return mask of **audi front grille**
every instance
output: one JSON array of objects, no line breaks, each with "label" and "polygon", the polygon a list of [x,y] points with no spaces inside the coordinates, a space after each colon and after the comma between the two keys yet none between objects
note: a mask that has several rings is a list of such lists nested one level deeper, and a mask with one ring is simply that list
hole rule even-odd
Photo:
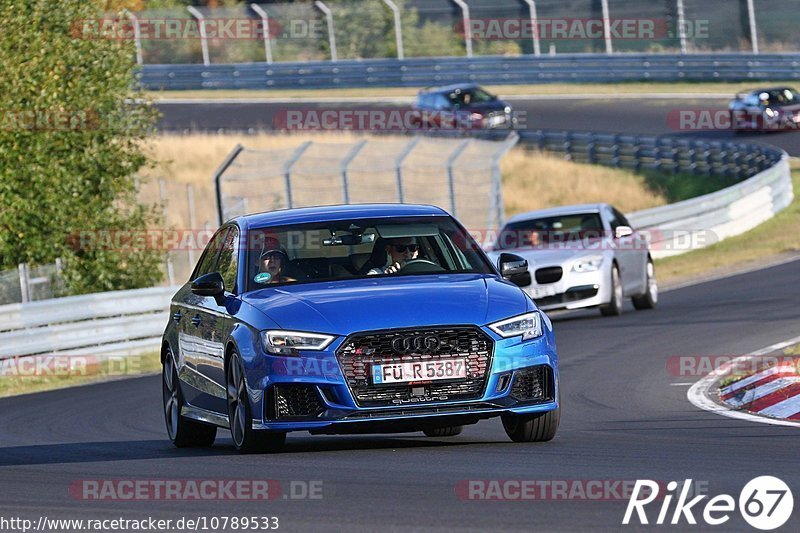
[{"label": "audi front grille", "polygon": [[[446,328],[412,329],[360,333],[350,336],[335,353],[357,406],[364,407],[408,407],[436,401],[449,401],[479,399],[483,394],[494,348],[493,340],[476,327],[450,327]],[[462,357],[467,360],[467,379],[416,384],[378,385],[371,383],[371,365],[410,362],[433,361]]]}]

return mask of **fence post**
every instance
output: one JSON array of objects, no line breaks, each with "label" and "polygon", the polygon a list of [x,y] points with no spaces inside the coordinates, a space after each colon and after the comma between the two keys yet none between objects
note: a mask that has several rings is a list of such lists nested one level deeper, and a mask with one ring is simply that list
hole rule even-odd
[{"label": "fence post", "polygon": [[215,188],[216,199],[217,205],[218,223],[221,227],[225,220],[224,217],[223,200],[221,188],[221,178],[236,158],[245,148],[240,144],[237,144],[232,151],[228,155],[212,176],[213,183]]},{"label": "fence post", "polygon": [[343,198],[344,204],[350,204],[349,189],[348,168],[353,159],[354,159],[367,143],[367,140],[363,140],[358,142],[345,157],[342,162],[340,168],[341,169],[343,193]]},{"label": "fence post", "polygon": [[391,0],[383,0],[384,3],[393,11],[395,28],[395,34],[397,53],[397,57],[400,61],[404,59],[404,47],[402,34],[401,17],[400,10],[396,4]]},{"label": "fence post", "polygon": [[453,166],[458,158],[474,139],[467,139],[458,145],[447,159],[446,164],[450,204],[451,208],[451,215],[456,216],[457,211],[454,179],[453,170]]},{"label": "fence post", "polygon": [[122,11],[131,21],[133,26],[134,36],[134,40],[136,52],[137,65],[143,65],[143,56],[141,38],[141,31],[139,21],[137,16],[127,9],[123,9]]},{"label": "fence post", "polygon": [[605,45],[607,54],[613,54],[613,45],[611,35],[610,18],[609,11],[608,0],[602,0],[602,4],[603,24]]},{"label": "fence post", "polygon": [[250,5],[253,10],[258,14],[262,21],[264,37],[265,55],[267,64],[271,64],[273,61],[271,41],[271,30],[269,24],[269,14],[256,3],[251,3]]},{"label": "fence post", "polygon": [[195,208],[194,193],[192,184],[187,184],[187,204],[189,219],[190,230],[193,232],[193,237],[190,246],[189,244],[188,254],[189,270],[191,271],[195,263],[195,252],[194,245],[197,241],[197,232]]},{"label": "fence post", "polygon": [[536,56],[541,56],[540,37],[538,27],[538,18],[535,0],[524,0],[528,6],[532,28],[532,35],[534,54]]},{"label": "fence post", "polygon": [[335,38],[334,27],[334,22],[332,12],[321,0],[315,0],[315,6],[322,11],[326,18],[327,24],[331,57],[331,61],[334,62],[338,61],[338,57]]},{"label": "fence post", "polygon": [[616,133],[613,137],[613,143],[611,149],[611,162],[614,167],[621,167],[620,148],[620,135]]},{"label": "fence post", "polygon": [[753,0],[747,0],[747,4],[751,41],[753,54],[759,54],[759,48],[757,28],[755,13],[754,4]]},{"label": "fence post", "polygon": [[297,148],[288,161],[284,164],[283,171],[285,182],[285,187],[287,202],[287,208],[293,208],[291,177],[291,170],[294,164],[299,160],[302,155],[313,142],[311,141],[306,141]]},{"label": "fence post", "polygon": [[201,43],[201,48],[204,65],[210,65],[210,60],[208,46],[208,41],[206,31],[204,15],[199,10],[193,6],[188,6],[187,10],[197,19]]},{"label": "fence post", "polygon": [[28,266],[26,263],[20,263],[18,266],[20,288],[21,294],[21,299],[22,303],[26,303],[30,301],[30,290],[28,281],[29,277]]},{"label": "fence post", "polygon": [[500,170],[500,160],[519,142],[520,137],[516,132],[512,132],[507,138],[500,149],[496,151],[492,158],[492,183],[493,191],[494,213],[490,213],[488,223],[488,228],[496,227],[501,228],[504,217],[504,208],[502,192],[502,176]]},{"label": "fence post", "polygon": [[686,27],[685,15],[684,0],[677,0],[678,31],[679,35],[680,43],[681,54],[688,54],[687,40]]},{"label": "fence post", "polygon": [[[166,263],[167,275],[170,286],[175,286],[175,281],[174,268],[171,250],[167,250],[166,253],[167,258]],[[158,178],[159,190],[159,195],[162,206],[166,203],[167,199],[165,188],[166,186],[166,182],[164,178]],[[167,224],[165,217],[163,230],[166,230]]]},{"label": "fence post", "polygon": [[473,57],[472,37],[469,6],[464,0],[452,0],[462,11],[462,18],[464,26],[466,51],[466,55],[469,59]]},{"label": "fence post", "polygon": [[572,136],[571,132],[566,132],[564,136],[563,150],[565,155],[564,158],[569,161],[573,160],[572,159]]},{"label": "fence post", "polygon": [[596,164],[597,160],[596,153],[596,138],[595,133],[590,133],[588,142],[587,147],[587,159],[590,164]]},{"label": "fence post", "polygon": [[402,166],[405,159],[411,152],[422,137],[417,136],[412,139],[403,149],[397,157],[395,161],[396,183],[399,203],[404,203],[404,192],[403,185]]}]

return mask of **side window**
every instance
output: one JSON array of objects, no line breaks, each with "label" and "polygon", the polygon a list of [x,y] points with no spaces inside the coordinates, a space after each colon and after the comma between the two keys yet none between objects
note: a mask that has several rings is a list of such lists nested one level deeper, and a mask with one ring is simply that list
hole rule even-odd
[{"label": "side window", "polygon": [[192,275],[192,280],[209,273],[215,271],[218,256],[224,242],[225,237],[229,230],[229,227],[224,227],[217,231],[206,247]]},{"label": "side window", "polygon": [[227,233],[223,242],[216,269],[221,275],[223,279],[225,288],[229,292],[236,292],[236,285],[238,261],[239,235],[238,227],[231,227],[229,232]]}]

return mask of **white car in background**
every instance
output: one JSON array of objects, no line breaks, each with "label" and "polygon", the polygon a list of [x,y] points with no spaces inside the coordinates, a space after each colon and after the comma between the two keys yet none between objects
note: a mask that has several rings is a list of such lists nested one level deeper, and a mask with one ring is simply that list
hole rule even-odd
[{"label": "white car in background", "polygon": [[508,220],[488,254],[495,263],[505,252],[524,257],[528,262],[532,283],[524,289],[542,310],[598,307],[605,316],[621,315],[625,298],[631,298],[635,309],[653,309],[658,301],[658,287],[647,240],[633,229],[624,215],[609,204],[586,204],[560,207],[529,212],[515,216]]}]

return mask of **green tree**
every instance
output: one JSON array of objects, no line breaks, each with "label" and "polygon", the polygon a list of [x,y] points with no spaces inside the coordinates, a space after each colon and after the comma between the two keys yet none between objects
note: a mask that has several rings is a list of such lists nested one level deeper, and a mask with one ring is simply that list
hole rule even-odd
[{"label": "green tree", "polygon": [[83,0],[0,0],[0,17],[4,25],[0,37],[0,221],[0,269],[14,268],[20,262],[43,264],[63,257],[68,293],[82,293],[149,286],[161,279],[160,254],[147,249],[121,250],[93,244],[78,246],[81,237],[97,231],[141,231],[156,220],[154,209],[136,204],[133,174],[148,162],[143,143],[152,130],[157,116],[151,106],[132,103],[142,96],[134,88],[135,53],[131,40],[104,38],[85,29],[102,16],[101,5]]}]

